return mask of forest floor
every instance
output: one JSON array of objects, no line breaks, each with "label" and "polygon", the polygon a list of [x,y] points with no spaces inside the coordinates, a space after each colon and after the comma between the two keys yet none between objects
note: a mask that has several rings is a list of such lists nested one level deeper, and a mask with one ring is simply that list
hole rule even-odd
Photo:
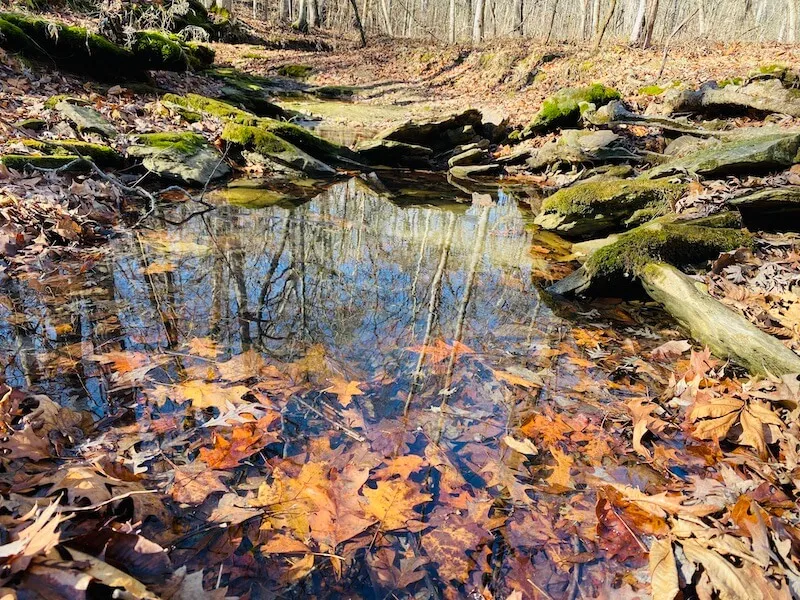
[{"label": "forest floor", "polygon": [[[8,379],[0,400],[0,599],[112,597],[195,599],[302,597],[544,599],[673,597],[790,598],[800,590],[800,387],[796,378],[752,378],[691,342],[651,306],[614,300],[565,304],[571,318],[512,323],[514,334],[487,331],[495,352],[479,351],[448,334],[390,349],[398,364],[416,364],[427,374],[408,415],[401,410],[416,382],[406,373],[346,363],[335,347],[310,344],[301,355],[276,358],[207,330],[195,334],[193,305],[167,305],[178,295],[212,296],[189,277],[175,280],[204,255],[215,254],[232,269],[242,232],[176,241],[166,233],[176,202],[133,232],[146,203],[97,173],[22,172],[0,167],[3,353]],[[523,126],[547,96],[563,86],[601,82],[618,88],[633,107],[645,111],[654,97],[641,89],[678,81],[696,86],[707,80],[735,78],[767,64],[800,62],[800,49],[774,45],[691,45],[672,48],[661,78],[662,51],[609,46],[597,54],[561,45],[542,47],[511,40],[477,49],[374,39],[366,49],[340,48],[327,52],[267,49],[262,46],[215,44],[217,63],[272,77],[285,64],[310,65],[310,84],[356,86],[356,102],[373,109],[328,117],[341,125],[374,129],[405,118],[476,106]],[[223,125],[215,118],[190,124],[163,108],[155,93],[134,93],[119,86],[103,89],[63,73],[34,71],[0,53],[0,151],[14,151],[29,133],[13,123],[41,118],[54,136],[71,137],[74,132],[45,102],[56,93],[84,97],[119,129],[121,151],[132,133],[192,130],[216,142]],[[800,340],[800,253],[797,236],[760,236],[755,248],[724,257],[702,276],[712,292],[796,351]],[[797,184],[798,173],[788,170],[771,178],[731,178],[695,184],[686,200],[712,205],[736,187]],[[109,260],[142,289],[149,304],[139,312],[116,305],[128,279],[109,289]],[[220,83],[199,75],[157,74],[158,84],[176,92],[216,93]],[[154,252],[151,260],[109,259],[106,240],[126,237]],[[370,232],[351,213],[309,216],[333,230]],[[501,277],[503,296],[522,290],[534,298],[531,282],[552,272]],[[16,373],[26,361],[37,363],[41,382]],[[12,344],[13,335],[43,338],[39,347]],[[88,322],[63,317],[73,307],[87,307]],[[541,259],[551,252],[537,241],[524,253]],[[230,278],[231,307],[247,298]],[[91,411],[81,402],[100,394],[105,404]],[[765,119],[736,117],[734,124],[761,124]],[[572,268],[554,260],[549,266],[560,275]],[[154,334],[139,323],[149,317],[158,325]],[[62,380],[80,382],[70,389],[55,389]],[[241,214],[235,225],[248,235],[247,221]],[[501,344],[519,338],[516,354]],[[381,419],[373,405],[389,406]],[[493,240],[508,234],[497,226]]]}]

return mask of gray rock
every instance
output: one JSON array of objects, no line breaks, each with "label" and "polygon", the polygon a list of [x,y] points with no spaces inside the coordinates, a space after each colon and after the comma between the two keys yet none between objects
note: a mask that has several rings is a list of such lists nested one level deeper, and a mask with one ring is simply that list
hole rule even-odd
[{"label": "gray rock", "polygon": [[128,156],[142,159],[142,164],[146,169],[159,177],[191,186],[204,186],[208,183],[227,177],[231,173],[231,169],[222,159],[222,155],[199,135],[189,134],[146,134],[137,137],[136,143],[128,148]]},{"label": "gray rock", "polygon": [[740,173],[761,173],[788,167],[800,161],[800,132],[772,131],[762,128],[737,131],[736,139],[706,148],[653,168],[642,174],[644,178],[654,178],[676,174],[694,174],[710,177],[722,176]]},{"label": "gray rock", "polygon": [[577,165],[586,163],[618,161],[637,157],[621,144],[623,138],[609,130],[592,131],[572,130],[564,130],[561,136],[556,140],[547,143],[533,152],[532,156],[526,161],[530,168],[536,170],[558,164]]},{"label": "gray rock", "polygon": [[391,127],[379,133],[376,139],[382,139],[427,147],[436,150],[454,146],[464,142],[454,142],[447,137],[448,132],[455,130],[457,134],[464,135],[464,126],[472,126],[473,130],[481,124],[482,116],[480,111],[476,109],[469,109],[463,112],[432,119],[416,121],[411,120]]},{"label": "gray rock", "polygon": [[112,124],[108,121],[95,109],[91,107],[74,104],[62,99],[54,108],[62,115],[62,117],[75,125],[79,132],[86,133],[97,133],[106,138],[116,138],[119,134]]},{"label": "gray rock", "polygon": [[479,148],[474,148],[465,151],[452,157],[448,160],[448,166],[451,167],[462,165],[473,165],[480,162],[487,154]]},{"label": "gray rock", "polygon": [[361,160],[373,165],[408,167],[429,167],[433,152],[429,147],[383,139],[377,139],[360,143],[356,149]]}]

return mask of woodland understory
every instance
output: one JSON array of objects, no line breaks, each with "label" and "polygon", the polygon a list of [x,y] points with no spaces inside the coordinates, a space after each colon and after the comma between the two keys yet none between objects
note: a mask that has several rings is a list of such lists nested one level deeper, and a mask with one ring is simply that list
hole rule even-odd
[{"label": "woodland understory", "polygon": [[[368,46],[319,30],[309,32],[202,10],[156,25],[131,8],[135,31],[71,10],[35,13],[27,5],[0,10],[0,386],[0,600],[129,598],[179,600],[238,598],[703,599],[787,599],[800,597],[800,66],[800,49],[790,44],[698,41],[642,48],[612,37],[597,51],[585,44],[506,39],[471,46],[370,36]],[[312,262],[314,251],[333,253],[349,236],[392,235],[352,208],[374,201],[401,213],[430,208],[414,278],[413,308],[423,328],[375,344],[387,361],[336,353],[352,334],[314,335],[303,314],[299,337],[281,338],[284,308],[314,284],[303,265],[280,263],[289,250]],[[244,281],[246,219],[267,208],[285,210],[286,231],[262,231],[278,249],[254,295]],[[501,290],[494,302],[501,314],[514,301],[536,305],[528,321],[470,325],[466,317],[481,286]],[[508,200],[523,226],[525,268],[489,274],[490,248],[511,236]],[[471,246],[456,284],[445,275],[458,218],[468,221]],[[322,241],[290,236],[290,223],[302,220],[343,235]],[[383,309],[357,293],[338,317],[343,323]],[[436,306],[449,293],[461,306],[455,328],[437,320]],[[187,269],[203,270],[213,264],[213,289],[193,288]],[[123,301],[136,284],[149,304],[139,314]],[[331,259],[322,277],[357,277]],[[406,246],[388,244],[381,261],[400,261]],[[205,238],[175,238],[175,230],[196,225]],[[420,273],[424,248],[436,252],[430,273]],[[206,295],[215,308],[208,315],[190,312]],[[371,286],[387,285],[385,270],[376,269]],[[198,296],[180,312],[175,297]],[[258,312],[273,300],[275,313]]]}]

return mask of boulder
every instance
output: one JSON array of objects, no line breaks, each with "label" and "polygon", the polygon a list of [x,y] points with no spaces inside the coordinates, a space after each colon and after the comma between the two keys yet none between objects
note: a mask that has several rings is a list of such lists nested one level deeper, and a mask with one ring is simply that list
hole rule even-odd
[{"label": "boulder", "polygon": [[752,130],[740,130],[732,140],[697,151],[655,167],[643,173],[642,177],[651,179],[677,174],[693,174],[708,177],[717,177],[742,173],[753,174],[762,173],[785,168],[800,162],[800,132],[771,131],[760,127]]},{"label": "boulder", "polygon": [[563,127],[570,127],[578,124],[580,117],[582,104],[593,105],[597,108],[621,97],[618,91],[598,83],[587,87],[562,89],[544,101],[540,110],[520,134],[521,139],[548,132]]},{"label": "boulder", "polygon": [[748,193],[730,200],[729,205],[739,211],[745,224],[750,228],[769,231],[800,231],[800,186],[786,186],[788,187],[768,188]]},{"label": "boulder", "polygon": [[478,147],[469,149],[459,153],[452,157],[448,161],[448,167],[452,167],[462,165],[473,165],[480,162],[486,158],[486,152]]},{"label": "boulder", "polygon": [[91,166],[89,161],[82,159],[76,155],[61,155],[55,156],[39,154],[11,154],[0,157],[0,164],[12,169],[23,171],[28,168],[51,169],[62,169],[68,166],[70,171],[75,172],[85,172],[90,170]]},{"label": "boulder", "polygon": [[272,133],[261,128],[233,123],[228,123],[223,130],[222,139],[237,148],[250,163],[259,164],[276,170],[285,172],[286,168],[316,178],[330,178],[336,176],[336,170],[283,139]]},{"label": "boulder", "polygon": [[133,145],[128,148],[128,155],[132,157],[142,159],[142,164],[147,170],[164,179],[188,185],[201,187],[230,175],[231,169],[223,160],[222,155],[201,136],[193,133],[155,133],[139,135],[135,139]]},{"label": "boulder", "polygon": [[[418,121],[412,120],[388,128],[377,135],[376,139],[394,141],[427,147],[437,151],[447,149],[466,142],[458,140],[464,137],[465,133],[474,135],[475,128],[480,126],[482,118],[481,112],[475,109],[469,109],[460,113],[448,115],[444,117]],[[471,126],[473,130],[464,132],[466,126]]]},{"label": "boulder", "polygon": [[502,171],[502,167],[498,164],[489,164],[485,165],[458,165],[449,168],[449,174],[456,179],[468,180],[476,176],[485,176],[498,174]]},{"label": "boulder", "polygon": [[20,53],[29,59],[55,65],[65,71],[85,74],[103,80],[117,81],[125,79],[142,81],[146,79],[146,74],[139,64],[133,52],[115,44],[103,37],[89,32],[87,29],[16,13],[0,13],[0,46],[11,52]]},{"label": "boulder", "polygon": [[433,153],[431,149],[423,146],[382,139],[361,142],[356,148],[360,160],[368,164],[392,167],[400,167],[421,168],[430,167]]},{"label": "boulder", "polygon": [[39,140],[27,139],[20,142],[34,153],[50,156],[66,156],[71,158],[80,157],[90,160],[100,167],[118,167],[122,165],[124,160],[121,154],[108,146],[75,140]]},{"label": "boulder", "polygon": [[592,131],[572,130],[564,130],[559,138],[547,143],[532,152],[532,156],[526,161],[528,167],[534,170],[539,170],[552,165],[579,165],[589,163],[623,161],[638,157],[625,146],[623,138],[609,130]]},{"label": "boulder", "polygon": [[780,79],[763,79],[749,82],[741,86],[733,83],[720,87],[714,82],[702,86],[699,90],[675,91],[665,95],[662,109],[664,114],[754,110],[758,112],[787,114],[796,117],[800,116],[800,94],[797,90],[785,88]]},{"label": "boulder", "polygon": [[94,108],[73,102],[69,100],[61,100],[55,106],[55,110],[60,113],[63,118],[71,122],[80,133],[96,133],[106,138],[116,138],[119,134],[112,124],[107,120]]},{"label": "boulder", "polygon": [[208,70],[203,73],[225,83],[220,93],[221,99],[231,104],[235,105],[260,117],[281,118],[289,118],[285,110],[270,101],[271,97],[282,89],[280,84],[270,79],[242,72],[233,68],[226,67]]},{"label": "boulder", "polygon": [[533,221],[545,230],[554,231],[566,238],[575,239],[584,239],[631,228],[672,211],[673,206],[686,190],[685,186],[664,181],[653,181],[635,179],[583,182],[560,190],[543,201],[540,212]]},{"label": "boulder", "polygon": [[600,296],[604,295],[623,296],[625,290],[639,288],[636,280],[642,269],[651,262],[666,262],[681,268],[715,259],[722,253],[753,244],[753,236],[742,229],[711,227],[693,222],[680,222],[670,217],[664,217],[644,224],[629,231],[595,244],[593,250],[581,268],[550,287],[548,291],[563,295],[570,293],[581,293]]},{"label": "boulder", "polygon": [[214,52],[211,48],[198,44],[186,43],[178,35],[168,35],[155,31],[139,31],[132,34],[131,49],[141,68],[148,70],[182,71],[207,69],[213,64]]}]

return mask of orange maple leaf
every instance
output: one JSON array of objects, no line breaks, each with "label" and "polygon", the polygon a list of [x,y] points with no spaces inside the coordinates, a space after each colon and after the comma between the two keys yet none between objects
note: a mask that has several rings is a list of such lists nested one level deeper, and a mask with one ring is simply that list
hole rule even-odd
[{"label": "orange maple leaf", "polygon": [[278,441],[279,437],[275,433],[267,431],[268,427],[279,417],[279,413],[269,413],[254,423],[248,423],[232,428],[230,440],[215,432],[213,439],[214,448],[200,448],[199,459],[213,469],[228,469],[236,467],[239,463],[269,444]]},{"label": "orange maple leaf", "polygon": [[323,390],[325,392],[333,394],[337,396],[340,404],[345,408],[349,406],[352,401],[353,396],[358,395],[362,395],[363,393],[359,386],[364,384],[362,382],[354,381],[347,381],[339,376],[335,376],[329,380],[333,385]]}]

